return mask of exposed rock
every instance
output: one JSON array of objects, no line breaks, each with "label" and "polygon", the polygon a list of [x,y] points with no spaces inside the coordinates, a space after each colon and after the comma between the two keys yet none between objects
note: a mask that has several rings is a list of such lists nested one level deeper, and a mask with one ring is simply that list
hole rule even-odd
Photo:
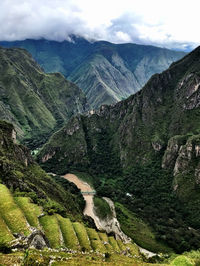
[{"label": "exposed rock", "polygon": [[173,169],[175,165],[181,145],[182,145],[186,142],[186,138],[185,136],[177,135],[179,136],[175,136],[169,139],[168,143],[167,148],[165,151],[162,162],[162,168],[169,169],[167,168]]},{"label": "exposed rock", "polygon": [[54,156],[56,152],[54,150],[52,153],[48,153],[43,156],[42,161],[44,163],[50,159]]},{"label": "exposed rock", "polygon": [[50,247],[49,242],[44,233],[40,230],[33,228],[32,229],[32,233],[28,236],[27,237],[19,233],[13,235],[17,238],[10,243],[10,247],[13,249],[26,249],[32,247],[30,248],[42,249],[46,247]]},{"label": "exposed rock", "polygon": [[161,144],[157,142],[153,142],[152,145],[152,146],[155,151],[159,151],[163,148],[162,144]]},{"label": "exposed rock", "polygon": [[115,238],[121,240],[125,243],[127,243],[131,242],[131,238],[130,238],[125,234],[124,233],[121,229],[119,221],[117,220],[116,211],[115,213],[115,208],[114,204],[112,200],[106,197],[103,197],[103,198],[109,205],[112,213],[112,217],[111,218],[107,218],[104,220],[100,219],[99,218],[102,229],[106,231],[106,233],[113,233],[115,234]]},{"label": "exposed rock", "polygon": [[13,128],[12,133],[12,139],[14,144],[16,144],[16,136],[17,134],[15,130]]}]

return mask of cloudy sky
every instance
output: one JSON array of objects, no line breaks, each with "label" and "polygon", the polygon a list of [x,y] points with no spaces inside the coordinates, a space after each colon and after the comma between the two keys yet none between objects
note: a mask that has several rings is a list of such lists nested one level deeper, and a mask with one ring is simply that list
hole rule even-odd
[{"label": "cloudy sky", "polygon": [[117,43],[132,42],[142,44],[150,44],[168,48],[181,49],[192,49],[200,44],[199,22],[200,12],[200,4],[199,0],[135,0],[71,0],[0,0],[0,40],[22,40],[28,38],[32,38],[36,39],[43,38],[61,41],[67,39],[70,34],[80,35],[89,39],[105,40]]}]

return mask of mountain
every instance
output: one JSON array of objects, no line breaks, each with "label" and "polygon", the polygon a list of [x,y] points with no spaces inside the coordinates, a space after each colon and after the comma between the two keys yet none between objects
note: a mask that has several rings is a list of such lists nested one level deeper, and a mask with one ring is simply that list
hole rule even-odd
[{"label": "mountain", "polygon": [[[149,265],[148,261],[153,265],[160,265],[161,261],[165,265],[197,265],[200,257],[199,251],[194,251],[177,256],[173,252],[172,256],[159,254],[153,258],[149,258],[142,255],[138,246],[134,243],[125,243],[111,235],[108,235],[104,232],[100,232],[90,227],[90,221],[82,215],[84,204],[83,198],[79,190],[71,183],[61,177],[48,175],[34,162],[27,148],[21,145],[17,145],[13,126],[0,120],[0,171],[1,175],[0,182],[0,265],[7,265],[39,265],[48,266],[49,264],[56,265],[99,265],[110,265],[114,264],[125,265]],[[146,235],[146,231],[141,233]]]},{"label": "mountain", "polygon": [[[124,243],[120,240],[116,240],[113,236],[109,236],[105,233],[101,232],[97,232],[94,228],[90,228],[90,219],[83,217],[82,213],[85,206],[85,202],[82,195],[77,187],[63,178],[47,175],[33,159],[28,149],[24,146],[16,144],[15,130],[13,125],[0,120],[0,208],[0,261],[1,265],[32,265],[38,259],[41,265],[49,265],[50,260],[57,261],[59,266],[61,258],[64,262],[68,260],[83,262],[81,265],[88,265],[87,261],[88,251],[97,260],[101,263],[106,253],[110,252],[109,258],[114,257],[115,260],[122,260],[126,263],[135,261],[135,256],[142,262],[138,247],[133,243]],[[45,247],[46,250],[42,251]],[[87,252],[85,256],[83,254]]]},{"label": "mountain", "polygon": [[46,72],[59,72],[76,84],[81,88],[86,95],[89,103],[95,110],[103,104],[112,104],[126,98],[141,89],[148,80],[153,74],[161,72],[168,68],[171,63],[183,57],[186,53],[150,46],[138,45],[129,43],[127,44],[115,44],[103,41],[90,42],[82,38],[72,36],[71,42],[67,41],[60,42],[43,40],[30,40],[10,42],[0,42],[0,45],[8,47],[21,47],[27,49]]},{"label": "mountain", "polygon": [[[200,224],[199,189],[199,171],[200,163],[199,159],[200,141],[199,133],[200,127],[200,46],[182,59],[171,65],[169,69],[162,73],[154,75],[147,83],[142,90],[113,106],[102,106],[99,111],[93,112],[86,116],[80,115],[71,119],[65,127],[50,138],[48,142],[41,151],[38,158],[42,166],[49,171],[64,173],[73,169],[90,172],[94,177],[96,189],[99,195],[109,196],[115,201],[123,203],[130,211],[135,213],[151,224],[156,232],[156,237],[164,241],[178,252],[192,248],[197,248],[200,244],[200,235],[199,228]],[[119,210],[119,219],[125,228],[130,229],[130,225],[124,217],[123,211]]]},{"label": "mountain", "polygon": [[88,107],[85,97],[80,89],[74,84],[66,80],[62,74],[58,73],[45,74],[37,63],[33,59],[29,53],[23,49],[18,48],[14,49],[0,48],[0,118],[14,123],[18,133],[18,136],[27,144],[32,147],[37,146],[41,143],[48,137],[50,133],[62,126],[70,117],[77,113],[86,111]]}]

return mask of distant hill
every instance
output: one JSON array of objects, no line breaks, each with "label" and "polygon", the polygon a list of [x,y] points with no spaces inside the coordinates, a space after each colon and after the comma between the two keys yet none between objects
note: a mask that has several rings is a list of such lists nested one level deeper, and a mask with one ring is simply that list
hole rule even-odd
[{"label": "distant hill", "polygon": [[73,36],[71,42],[67,41],[60,42],[44,40],[30,40],[10,42],[0,42],[0,45],[8,47],[21,47],[27,49],[46,72],[60,72],[66,77],[78,85],[85,93],[90,104],[93,108],[97,108],[104,104],[112,104],[126,98],[141,89],[151,76],[156,73],[159,73],[167,69],[172,62],[176,61],[185,55],[185,53],[151,46],[138,45],[129,43],[127,44],[115,44],[103,41],[90,42],[85,39]]},{"label": "distant hill", "polygon": [[85,97],[80,89],[74,84],[66,80],[62,74],[58,73],[45,74],[39,65],[35,62],[31,56],[26,50],[17,48],[13,49],[4,48],[0,48],[0,118],[11,122],[14,124],[18,132],[18,136],[30,146],[33,147],[44,141],[52,132],[60,127],[74,114],[86,111],[88,107]]}]

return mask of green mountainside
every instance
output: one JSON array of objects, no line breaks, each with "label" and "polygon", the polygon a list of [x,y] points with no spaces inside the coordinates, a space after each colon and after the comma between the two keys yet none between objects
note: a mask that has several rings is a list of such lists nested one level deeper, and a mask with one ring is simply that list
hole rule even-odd
[{"label": "green mountainside", "polygon": [[[64,262],[68,260],[73,261],[79,259],[84,261],[97,260],[101,263],[108,259],[121,260],[128,263],[136,262],[139,265],[143,265],[143,261],[136,244],[132,243],[124,243],[120,240],[116,240],[113,236],[109,236],[103,232],[98,232],[93,228],[88,227],[89,222],[83,215],[84,201],[82,195],[76,186],[60,177],[53,178],[45,173],[33,160],[27,148],[21,145],[17,145],[13,136],[14,126],[5,122],[0,122],[0,210],[0,265],[14,265],[17,260],[17,265],[49,265],[50,260],[54,261],[55,265],[59,265],[61,258]],[[39,254],[40,264],[34,264]],[[40,253],[35,249],[44,249]],[[2,255],[2,253],[12,253],[9,255]],[[34,248],[29,251],[30,247]]]},{"label": "green mountainside", "polygon": [[[199,248],[200,242],[200,216],[199,171],[200,163],[199,158],[200,140],[199,136],[200,124],[199,116],[200,96],[200,47],[177,62],[172,64],[169,69],[162,73],[154,75],[148,82],[141,91],[120,102],[113,106],[103,105],[100,110],[87,116],[81,115],[75,117],[61,130],[54,134],[44,146],[38,157],[40,162],[44,169],[62,174],[72,170],[76,170],[88,172],[93,175],[95,188],[100,196],[107,196],[121,203],[130,211],[135,213],[154,228],[157,240],[163,241],[179,253],[186,250]],[[126,214],[119,207],[118,214],[125,230],[131,226],[127,223]]]},{"label": "green mountainside", "polygon": [[86,111],[88,107],[85,97],[79,88],[74,84],[68,81],[59,73],[45,74],[37,63],[32,58],[30,54],[23,49],[12,49],[0,48],[0,118],[11,122],[15,125],[19,138],[23,139],[25,143],[32,147],[37,146],[41,143],[54,131],[59,128],[71,117],[75,114]]},{"label": "green mountainside", "polygon": [[10,266],[11,265],[21,265],[26,266],[35,265],[39,265],[43,266],[52,265],[56,266],[61,265],[136,265],[140,266],[149,265],[198,265],[200,255],[198,251],[194,251],[180,256],[174,254],[170,257],[166,255],[161,254],[153,259],[149,259],[143,256],[135,243],[125,243],[120,240],[115,239],[112,235],[97,231],[93,228],[89,227],[86,220],[82,216],[83,205],[82,196],[78,190],[65,180],[62,184],[58,177],[55,179],[48,175],[35,163],[26,147],[15,144],[15,139],[13,133],[14,129],[13,125],[0,121],[0,187],[0,265]]},{"label": "green mountainside", "polygon": [[27,49],[42,67],[47,72],[59,72],[76,84],[84,91],[91,106],[96,109],[103,104],[112,104],[126,98],[140,89],[148,80],[153,74],[161,72],[168,68],[171,63],[183,57],[185,53],[156,47],[132,44],[115,44],[103,41],[91,42],[79,37],[72,36],[72,42],[66,41],[61,42],[42,40],[29,40],[10,42],[0,42],[0,45],[8,47],[21,47]]},{"label": "green mountainside", "polygon": [[[141,91],[112,106],[102,105],[99,111],[90,111],[89,115],[73,114],[83,112],[88,106],[78,87],[69,82],[60,74],[45,74],[26,51],[21,49],[8,49],[0,48],[1,61],[0,68],[1,74],[0,81],[2,118],[13,122],[14,125],[0,120],[0,265],[149,265],[199,265],[200,255],[198,249],[200,245],[199,188],[199,164],[200,146],[199,126],[200,47],[170,67],[167,71],[153,76]],[[115,203],[115,210],[122,229],[133,240],[129,243],[123,242],[104,232],[99,232],[90,218],[83,216],[85,202],[79,189],[59,175],[69,173],[79,171],[80,175],[90,181],[97,193],[94,200],[96,211],[103,217],[109,217],[111,209],[100,197],[105,196],[111,198]],[[37,156],[43,170],[32,158],[29,151],[25,146],[16,144],[16,131],[30,144],[28,140],[37,142],[41,138],[62,125],[65,121],[69,121],[62,129],[52,135]],[[169,253],[148,258],[135,243],[151,251]],[[188,250],[183,255],[177,255],[171,252],[181,253]],[[47,174],[44,170],[58,175]]]}]

